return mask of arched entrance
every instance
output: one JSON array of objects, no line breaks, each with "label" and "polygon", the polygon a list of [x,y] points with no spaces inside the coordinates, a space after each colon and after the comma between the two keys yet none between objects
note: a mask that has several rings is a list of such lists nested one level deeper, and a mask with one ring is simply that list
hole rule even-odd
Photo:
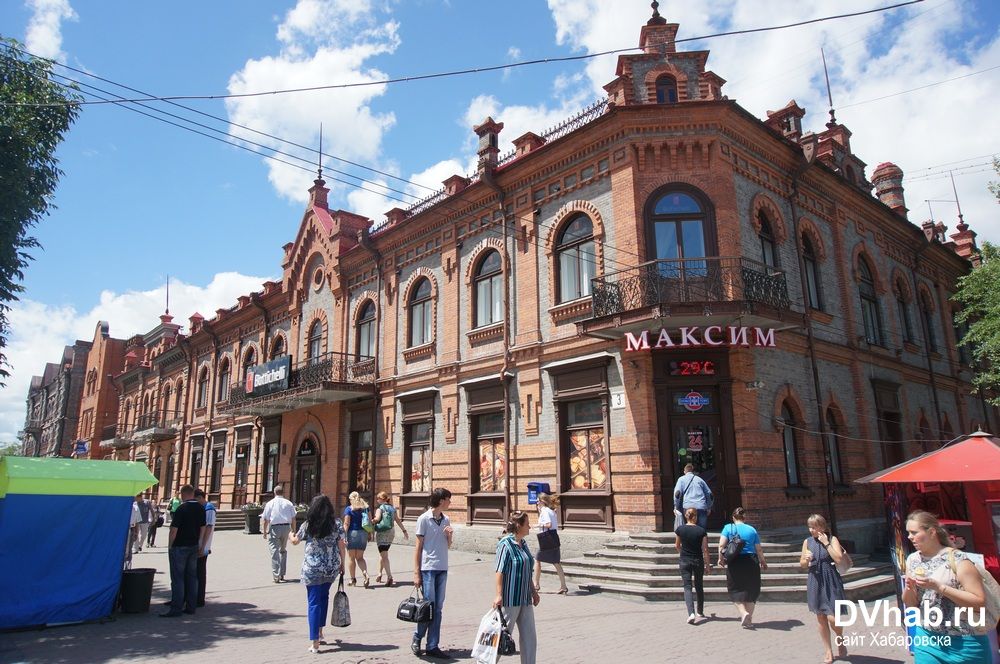
[{"label": "arched entrance", "polygon": [[318,446],[312,438],[306,438],[301,444],[295,458],[295,470],[293,492],[293,502],[308,504],[319,492],[319,459]]}]

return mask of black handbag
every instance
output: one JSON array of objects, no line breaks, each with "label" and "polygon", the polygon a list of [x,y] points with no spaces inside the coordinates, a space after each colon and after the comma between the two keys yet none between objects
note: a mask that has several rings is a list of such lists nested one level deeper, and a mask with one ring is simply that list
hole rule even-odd
[{"label": "black handbag", "polygon": [[498,608],[502,628],[500,634],[498,646],[498,655],[512,655],[516,653],[516,648],[514,640],[510,632],[506,617],[503,612],[502,608]]},{"label": "black handbag", "polygon": [[351,625],[351,619],[348,595],[344,590],[344,575],[340,574],[338,589],[334,596],[332,603],[331,616],[330,625],[336,627],[346,627]]},{"label": "black handbag", "polygon": [[416,588],[409,597],[400,603],[397,609],[396,616],[398,619],[406,622],[418,623],[431,622],[433,614],[433,602],[428,600],[424,599],[420,589]]},{"label": "black handbag", "polygon": [[559,535],[557,531],[553,529],[548,529],[538,533],[537,536],[539,548],[540,551],[546,551],[560,548],[561,545]]},{"label": "black handbag", "polygon": [[733,562],[742,552],[744,545],[744,541],[741,537],[734,523],[732,526],[732,535],[727,540],[726,546],[722,549],[722,556],[727,564]]}]

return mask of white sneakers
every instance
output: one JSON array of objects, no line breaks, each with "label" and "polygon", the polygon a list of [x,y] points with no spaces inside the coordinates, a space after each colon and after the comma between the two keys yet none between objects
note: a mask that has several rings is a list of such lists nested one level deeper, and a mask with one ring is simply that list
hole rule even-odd
[{"label": "white sneakers", "polygon": [[688,624],[694,624],[696,620],[696,614],[692,613],[688,616],[687,623]]}]

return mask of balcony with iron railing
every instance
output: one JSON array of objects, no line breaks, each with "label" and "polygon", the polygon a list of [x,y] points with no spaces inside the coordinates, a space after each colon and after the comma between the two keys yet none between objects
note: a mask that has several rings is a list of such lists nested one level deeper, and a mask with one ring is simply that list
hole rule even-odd
[{"label": "balcony with iron railing", "polygon": [[221,411],[237,415],[246,414],[266,416],[278,414],[314,405],[348,400],[374,394],[375,376],[375,361],[372,357],[330,352],[291,364],[287,388],[261,395],[248,394],[244,383],[231,386],[228,400],[219,406]]},{"label": "balcony with iron railing", "polygon": [[787,316],[790,305],[785,273],[760,262],[742,257],[701,257],[697,258],[655,260],[630,268],[610,273],[592,280],[592,318],[580,322],[577,327],[585,334],[608,338],[620,338],[624,332],[649,326],[651,320],[661,320],[677,326],[719,324],[738,315],[744,325],[770,324]]},{"label": "balcony with iron railing", "polygon": [[123,424],[111,425],[103,427],[101,433],[100,447],[103,449],[123,449],[131,446],[133,443],[130,433],[131,427],[127,427]]},{"label": "balcony with iron railing", "polygon": [[137,418],[130,437],[137,442],[157,442],[175,437],[182,422],[181,412],[172,410],[158,410],[141,414]]}]

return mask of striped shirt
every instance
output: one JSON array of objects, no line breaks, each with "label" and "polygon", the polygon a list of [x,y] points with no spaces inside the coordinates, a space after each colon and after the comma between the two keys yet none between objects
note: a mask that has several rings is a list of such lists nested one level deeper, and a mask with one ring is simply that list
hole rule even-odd
[{"label": "striped shirt", "polygon": [[534,560],[524,540],[518,545],[512,533],[498,541],[495,571],[503,574],[503,606],[522,606],[531,604],[532,576]]}]

